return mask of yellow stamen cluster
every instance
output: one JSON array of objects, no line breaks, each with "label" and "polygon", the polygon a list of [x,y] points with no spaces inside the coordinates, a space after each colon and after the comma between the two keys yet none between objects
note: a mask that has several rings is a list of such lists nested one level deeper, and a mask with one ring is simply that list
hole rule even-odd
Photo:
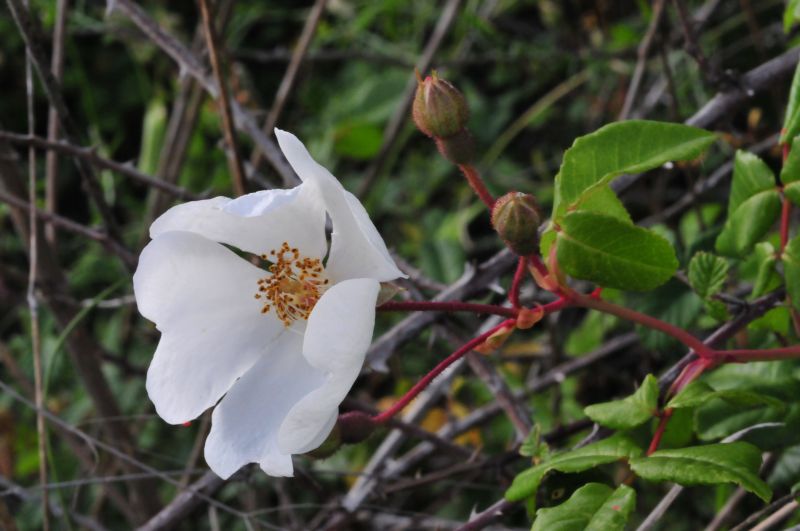
[{"label": "yellow stamen cluster", "polygon": [[287,327],[299,319],[307,320],[312,310],[329,283],[320,259],[302,258],[298,249],[291,247],[284,241],[280,249],[261,255],[262,260],[272,262],[268,269],[269,275],[258,280],[258,290],[254,298],[265,300],[260,312],[266,315],[273,307],[278,317]]}]

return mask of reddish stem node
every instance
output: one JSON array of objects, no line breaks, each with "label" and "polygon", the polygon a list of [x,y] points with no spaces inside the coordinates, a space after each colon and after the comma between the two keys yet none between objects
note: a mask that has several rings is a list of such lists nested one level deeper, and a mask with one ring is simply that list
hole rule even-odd
[{"label": "reddish stem node", "polygon": [[372,420],[377,423],[382,423],[387,421],[392,418],[403,409],[440,374],[451,365],[465,355],[474,348],[481,344],[494,333],[501,329],[515,324],[515,319],[507,319],[497,326],[482,334],[474,338],[452,353],[438,364],[433,369],[421,379],[402,397],[391,407],[385,411],[373,417]]}]

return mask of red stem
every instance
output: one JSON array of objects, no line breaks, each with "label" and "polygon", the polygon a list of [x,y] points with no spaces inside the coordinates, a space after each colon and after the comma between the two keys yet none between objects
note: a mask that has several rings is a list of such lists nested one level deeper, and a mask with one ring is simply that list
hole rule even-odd
[{"label": "red stem", "polygon": [[389,301],[377,307],[377,311],[431,311],[454,312],[468,312],[497,315],[508,317],[516,317],[519,309],[503,307],[495,305],[471,303],[452,301]]},{"label": "red stem", "polygon": [[663,332],[673,337],[697,353],[700,357],[711,357],[715,351],[684,330],[671,324],[633,310],[590,296],[580,294],[576,292],[571,292],[570,297],[574,304],[617,316],[627,320],[641,324],[649,328]]},{"label": "red stem", "polygon": [[494,205],[495,200],[486,187],[477,169],[470,165],[458,165],[471,187],[488,208],[491,211]]},{"label": "red stem", "polygon": [[393,417],[403,409],[440,374],[451,365],[474,348],[481,344],[494,333],[501,329],[515,324],[515,319],[508,319],[497,326],[469,341],[438,364],[427,374],[421,379],[404,395],[395,404],[385,411],[372,417],[373,422],[378,423],[382,423],[387,421]]},{"label": "red stem", "polygon": [[520,308],[519,297],[521,284],[524,279],[527,267],[527,259],[524,257],[520,257],[517,266],[509,292],[509,300],[514,308]]},{"label": "red stem", "polygon": [[767,349],[750,349],[716,350],[708,357],[716,362],[729,362],[740,363],[754,361],[771,361],[800,358],[800,344],[788,347]]},{"label": "red stem", "polygon": [[673,409],[665,409],[661,414],[659,423],[650,444],[646,454],[648,456],[655,452],[657,450],[667,425],[672,414]]},{"label": "red stem", "polygon": [[538,273],[542,276],[546,276],[549,272],[547,268],[541,259],[538,255],[533,255],[527,258],[532,267],[536,269]]}]

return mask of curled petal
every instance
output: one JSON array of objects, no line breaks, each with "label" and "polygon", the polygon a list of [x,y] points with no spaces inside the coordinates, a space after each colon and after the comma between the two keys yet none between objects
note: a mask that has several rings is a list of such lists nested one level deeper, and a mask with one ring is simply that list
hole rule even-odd
[{"label": "curled petal", "polygon": [[333,224],[332,242],[326,269],[331,278],[336,282],[356,278],[370,278],[380,281],[386,281],[405,276],[397,267],[389,254],[385,244],[360,203],[353,195],[346,191],[335,177],[329,171],[314,160],[305,147],[294,135],[275,128],[279,144],[286,158],[304,183],[312,184],[318,188]]},{"label": "curled petal", "polygon": [[310,365],[326,375],[324,383],[299,401],[290,411],[281,426],[278,436],[279,448],[285,453],[302,453],[317,447],[329,433],[337,414],[339,405],[351,388],[361,369],[366,351],[370,343],[374,326],[375,304],[379,290],[379,283],[372,279],[352,279],[337,284],[325,293],[315,307],[309,319],[303,344],[303,354]]},{"label": "curled petal", "polygon": [[313,186],[301,185],[288,190],[271,190],[255,192],[233,199],[222,197],[185,203],[171,208],[151,224],[150,235],[154,238],[169,231],[185,231],[198,234],[210,240],[227,244],[254,254],[261,254],[280,247],[284,241],[302,250],[304,255],[314,258],[324,258],[327,248],[324,229],[325,221],[325,209],[319,194]]},{"label": "curled petal", "polygon": [[163,233],[148,244],[142,252],[134,279],[134,290],[140,313],[155,323],[162,335],[147,375],[147,391],[159,415],[169,423],[181,423],[194,418],[216,402],[231,386],[235,380],[245,372],[269,349],[269,345],[285,328],[272,314],[260,314],[261,303],[254,299],[258,280],[263,272],[221,245],[193,233],[173,231]]},{"label": "curled petal", "polygon": [[242,466],[257,461],[266,473],[275,476],[291,476],[293,472],[291,453],[279,451],[277,440],[278,429],[290,409],[303,397],[323,384],[325,377],[322,372],[310,366],[302,354],[302,335],[288,333],[282,335],[265,356],[237,381],[215,409],[212,416],[212,428],[205,445],[205,458],[210,468],[222,478],[228,478]]}]

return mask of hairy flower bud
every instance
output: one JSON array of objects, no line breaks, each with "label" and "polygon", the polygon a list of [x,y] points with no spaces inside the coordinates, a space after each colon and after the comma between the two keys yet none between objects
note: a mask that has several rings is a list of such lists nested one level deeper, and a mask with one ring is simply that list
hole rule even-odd
[{"label": "hairy flower bud", "polygon": [[491,219],[494,228],[510,249],[520,256],[528,256],[535,252],[538,244],[538,229],[541,222],[541,216],[538,205],[533,195],[519,192],[510,192],[498,199],[493,207]]},{"label": "hairy flower bud", "polygon": [[439,78],[435,71],[423,80],[418,74],[419,81],[412,109],[413,119],[419,129],[426,135],[436,138],[446,138],[455,135],[463,130],[468,122],[469,110],[464,96],[449,82]]}]

